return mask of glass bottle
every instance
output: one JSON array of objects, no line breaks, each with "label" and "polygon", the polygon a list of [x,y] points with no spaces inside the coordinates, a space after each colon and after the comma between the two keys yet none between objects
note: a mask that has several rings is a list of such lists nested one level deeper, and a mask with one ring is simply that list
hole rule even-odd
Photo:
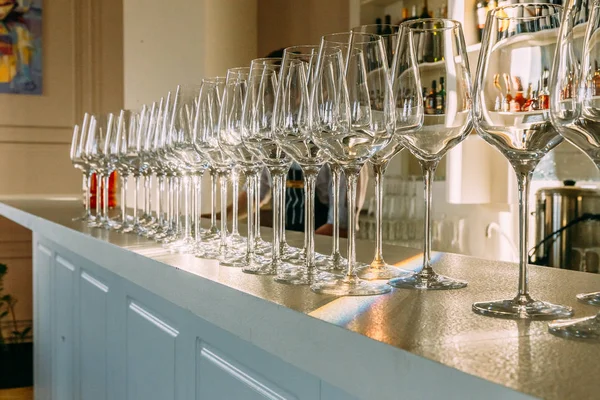
[{"label": "glass bottle", "polygon": [[436,102],[437,98],[437,84],[436,80],[432,80],[432,88],[426,98],[425,111],[426,114],[436,114],[437,112],[437,106]]}]

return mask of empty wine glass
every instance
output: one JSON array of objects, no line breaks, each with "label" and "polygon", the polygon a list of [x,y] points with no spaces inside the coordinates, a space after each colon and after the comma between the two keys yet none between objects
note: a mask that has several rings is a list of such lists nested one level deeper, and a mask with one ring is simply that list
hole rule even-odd
[{"label": "empty wine glass", "polygon": [[[442,157],[452,148],[466,138],[472,128],[471,115],[471,82],[466,48],[461,23],[444,19],[424,19],[406,22],[401,25],[400,39],[392,76],[396,98],[397,121],[402,121],[413,113],[416,107],[423,112],[423,124],[415,130],[413,124],[398,127],[396,134],[401,143],[418,159],[424,174],[425,207],[424,226],[424,259],[422,268],[409,275],[390,280],[390,284],[395,287],[428,290],[458,289],[467,286],[466,282],[441,275],[434,271],[431,264],[432,222],[432,194],[435,171]],[[445,79],[446,85],[446,94],[432,93],[423,100],[421,96],[421,83],[433,78],[433,88],[437,79]],[[414,86],[418,81],[418,89]]]},{"label": "empty wine glass", "polygon": [[243,112],[243,120],[242,139],[247,148],[257,156],[265,165],[271,174],[273,193],[273,228],[272,259],[270,263],[245,267],[244,272],[256,274],[275,274],[284,265],[281,256],[281,225],[282,220],[280,216],[283,206],[280,193],[283,189],[286,175],[291,165],[292,160],[273,139],[273,127],[272,120],[277,87],[277,69],[267,64],[253,65],[248,80],[247,89]]},{"label": "empty wine glass", "polygon": [[89,124],[89,114],[85,113],[81,127],[75,124],[74,128],[70,152],[70,158],[74,167],[81,170],[82,174],[82,188],[84,192],[84,213],[81,217],[77,217],[72,220],[77,221],[91,221],[92,217],[90,207],[90,197],[91,171],[90,167],[84,156],[85,151],[84,147]]},{"label": "empty wine glass", "polygon": [[[529,294],[527,270],[528,254],[527,238],[528,232],[528,208],[529,188],[534,169],[542,158],[562,140],[550,122],[550,112],[545,105],[545,100],[538,98],[538,106],[527,106],[523,88],[542,81],[546,70],[550,70],[557,39],[557,29],[560,25],[562,7],[549,4],[520,4],[496,8],[488,14],[483,39],[474,92],[474,122],[478,134],[503,154],[509,161],[516,173],[519,192],[519,274],[517,295],[513,299],[479,302],[473,304],[473,311],[484,315],[516,319],[549,319],[572,316],[572,308],[533,299]],[[501,102],[509,104],[498,109],[498,91],[493,78],[501,74],[511,75],[516,91],[514,97],[507,94]]]},{"label": "empty wine glass", "polygon": [[[357,272],[358,276],[364,279],[372,280],[383,279],[390,279],[401,276],[406,274],[407,272],[392,265],[387,264],[383,257],[383,191],[384,187],[383,182],[383,177],[390,160],[404,149],[399,140],[393,139],[383,148],[374,155],[369,161],[372,167],[375,181],[375,194],[376,210],[375,215],[376,235],[375,239],[376,243],[374,259],[370,264],[358,267]],[[389,62],[393,62],[393,56],[396,50],[399,36],[399,31],[396,25],[365,25],[353,28],[352,31],[357,32],[375,34],[380,32]],[[390,32],[386,34],[381,34],[381,32]],[[376,101],[379,99],[373,98],[372,101]]]},{"label": "empty wine glass", "polygon": [[[565,9],[559,33],[550,82],[550,112],[553,124],[562,137],[585,153],[600,170],[600,71],[599,67],[600,57],[600,44],[598,40],[600,36],[600,5],[596,1],[591,9],[588,23],[580,18],[587,4],[576,1],[570,1]],[[594,316],[549,323],[549,331],[555,335],[570,338],[600,340],[600,313]],[[577,300],[592,305],[600,305],[600,292],[577,294]],[[580,251],[584,264],[585,262],[585,251]]]},{"label": "empty wine glass", "polygon": [[97,115],[91,117],[89,134],[86,140],[86,156],[92,168],[95,172],[97,176],[96,221],[89,226],[94,226],[109,229],[113,226],[108,216],[108,181],[110,174],[114,170],[114,166],[109,159],[108,154],[112,133],[113,135],[114,115],[111,113],[107,115]]},{"label": "empty wine glass", "polygon": [[[243,125],[244,103],[246,96],[250,69],[245,67],[239,67],[228,70],[219,120],[218,141],[220,147],[224,153],[239,165],[248,182],[248,225],[247,248],[245,256],[234,262],[232,266],[243,267],[250,271],[256,270],[270,261],[256,253],[256,235],[257,227],[254,206],[258,209],[259,205],[256,201],[255,192],[258,187],[259,175],[263,167],[261,160],[245,145],[242,139],[244,127]],[[221,215],[222,221],[227,216]]]},{"label": "empty wine glass", "polygon": [[311,135],[310,116],[310,89],[313,82],[318,46],[293,46],[285,49],[281,69],[274,110],[273,131],[275,142],[302,168],[304,185],[305,222],[304,227],[305,238],[304,259],[304,265],[284,270],[279,270],[275,280],[281,283],[307,285],[314,283],[317,276],[315,261],[314,238],[314,219],[316,179],[320,169],[329,158],[325,151],[316,145]]},{"label": "empty wine glass", "polygon": [[140,154],[140,135],[141,131],[140,126],[140,120],[145,119],[148,111],[144,105],[139,113],[129,110],[121,110],[117,122],[117,130],[116,157],[115,166],[122,179],[121,212],[121,222],[118,231],[123,232],[129,232],[133,230],[133,226],[128,222],[127,209],[127,185],[129,175],[139,168],[137,165],[141,159]]},{"label": "empty wine glass", "polygon": [[[311,95],[311,134],[318,146],[324,149],[344,170],[347,188],[348,236],[348,263],[345,275],[340,279],[323,280],[312,285],[310,289],[318,293],[338,295],[374,295],[388,292],[392,289],[387,284],[364,281],[356,276],[356,253],[355,249],[357,180],[360,170],[366,161],[390,142],[395,126],[395,117],[391,85],[389,75],[388,63],[382,38],[377,35],[350,32],[322,36],[315,79]],[[376,96],[375,101],[371,99],[372,94]]]}]

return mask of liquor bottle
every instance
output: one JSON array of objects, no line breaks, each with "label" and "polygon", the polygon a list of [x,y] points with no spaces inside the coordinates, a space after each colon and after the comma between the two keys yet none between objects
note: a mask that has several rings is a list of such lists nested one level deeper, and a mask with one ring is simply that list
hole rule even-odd
[{"label": "liquor bottle", "polygon": [[522,108],[522,111],[529,111],[532,101],[533,103],[534,97],[533,99],[532,85],[530,82],[529,84],[526,92],[525,99],[526,100]]},{"label": "liquor bottle", "polygon": [[511,85],[509,75],[506,73],[504,73],[503,76],[506,88],[507,91],[502,104],[502,111],[506,112],[510,110],[510,104],[513,99],[512,95],[511,94]]},{"label": "liquor bottle", "polygon": [[494,9],[498,7],[498,4],[496,0],[489,0],[487,4],[487,11],[493,10]]},{"label": "liquor bottle", "polygon": [[594,74],[592,78],[592,84],[593,92],[592,96],[596,96],[600,95],[600,70],[598,67],[598,63],[599,62],[595,61],[595,69]]},{"label": "liquor bottle", "polygon": [[391,15],[385,15],[385,24],[382,30],[382,35],[390,35],[393,33],[391,27]]},{"label": "liquor bottle", "polygon": [[423,108],[426,109],[427,105],[427,88],[425,87],[423,87],[422,95],[423,103]]},{"label": "liquor bottle", "polygon": [[523,94],[523,89],[520,77],[513,77],[513,82],[516,93],[513,99],[510,103],[510,112],[516,112],[523,111],[523,107],[526,101],[526,100]]},{"label": "liquor bottle", "polygon": [[549,91],[548,86],[549,70],[545,68],[542,77],[541,89],[538,96],[539,109],[544,110],[549,109]]},{"label": "liquor bottle", "polygon": [[409,19],[409,12],[408,8],[404,7],[401,12],[401,18],[397,25],[398,25],[405,21]]},{"label": "liquor bottle", "polygon": [[380,35],[382,34],[382,22],[381,18],[376,18],[376,20],[375,22],[377,26],[376,31],[377,34]]},{"label": "liquor bottle", "polygon": [[436,80],[432,80],[432,88],[426,98],[425,111],[426,114],[436,114],[437,112],[437,101],[436,103],[437,97],[437,84]]},{"label": "liquor bottle", "polygon": [[445,81],[444,77],[440,77],[439,79],[440,85],[440,89],[437,93],[436,100],[436,110],[437,108],[436,114],[445,114],[445,99],[446,95],[445,86]]},{"label": "liquor bottle", "polygon": [[486,20],[487,6],[485,0],[478,0],[476,4],[476,19],[478,35],[479,42],[481,42]]},{"label": "liquor bottle", "polygon": [[[115,170],[109,177],[109,182],[108,205],[110,209],[115,208],[117,204],[116,203],[116,196],[117,174]],[[97,175],[94,173],[91,178],[90,197],[90,208],[93,210],[96,206],[97,180]],[[100,197],[100,207],[102,207],[104,203],[104,199],[102,195]],[[101,190],[103,190],[103,183],[101,183]]]},{"label": "liquor bottle", "polygon": [[537,91],[533,91],[532,93],[532,97],[530,101],[530,103],[526,111],[535,111],[540,109],[539,104],[538,96],[538,92]]},{"label": "liquor bottle", "polygon": [[424,3],[421,14],[420,14],[419,18],[430,18],[431,16],[428,9],[428,4],[427,0],[424,0]]}]

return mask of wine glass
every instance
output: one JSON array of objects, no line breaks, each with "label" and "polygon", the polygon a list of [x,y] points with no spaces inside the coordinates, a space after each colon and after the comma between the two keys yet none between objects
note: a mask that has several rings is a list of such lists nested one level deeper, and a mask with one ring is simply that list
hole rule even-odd
[{"label": "wine glass", "polygon": [[[442,19],[420,19],[403,23],[400,28],[401,32],[392,76],[396,98],[397,121],[414,120],[414,109],[422,110],[424,123],[415,129],[415,123],[410,123],[405,126],[397,126],[396,132],[398,140],[418,159],[423,171],[425,196],[424,237],[424,259],[422,268],[408,275],[393,279],[389,283],[394,287],[428,290],[446,290],[466,287],[466,282],[441,275],[434,271],[431,262],[432,224],[432,194],[435,171],[442,157],[452,148],[466,138],[472,128],[471,113],[471,82],[466,48],[461,23],[452,20]],[[421,95],[421,83],[431,80],[433,88],[437,79],[446,81],[446,93],[442,95],[433,91],[424,100]]]},{"label": "wine glass", "polygon": [[148,111],[145,104],[139,113],[129,110],[121,110],[116,123],[117,127],[116,132],[117,137],[115,166],[122,179],[121,208],[121,224],[117,230],[120,232],[132,232],[133,226],[128,222],[127,209],[127,184],[129,175],[134,172],[137,168],[136,164],[141,160],[140,153],[140,120],[145,119]]},{"label": "wine glass", "polygon": [[113,225],[108,216],[108,181],[110,174],[114,169],[114,164],[111,163],[107,152],[111,141],[111,134],[113,134],[114,114],[110,113],[107,115],[97,115],[91,117],[89,134],[86,140],[86,156],[92,168],[97,175],[96,210],[96,221],[89,226],[99,227],[110,229]]},{"label": "wine glass", "polygon": [[304,265],[293,268],[278,271],[275,281],[282,283],[300,285],[310,285],[316,281],[317,274],[315,262],[314,237],[314,225],[315,191],[317,175],[323,165],[329,158],[323,149],[316,145],[311,134],[310,117],[310,92],[314,77],[318,46],[293,46],[285,49],[281,69],[278,88],[275,101],[273,123],[273,136],[276,142],[302,169],[304,185],[305,222],[304,227],[305,241],[304,256]]},{"label": "wine glass", "polygon": [[91,221],[92,217],[90,207],[90,195],[91,173],[90,167],[84,156],[84,146],[89,124],[89,114],[85,113],[82,125],[75,125],[74,128],[70,152],[70,158],[74,167],[82,171],[82,187],[84,191],[84,213],[81,217],[77,217],[72,220],[77,221]]},{"label": "wine glass", "polygon": [[[550,114],[554,126],[565,139],[585,153],[600,170],[600,73],[598,64],[600,59],[598,38],[600,34],[600,5],[596,1],[592,7],[588,24],[579,18],[584,5],[576,1],[571,1],[564,11],[558,39],[550,81]],[[563,337],[600,340],[600,314],[572,320],[556,321],[549,324],[549,330],[552,334]],[[600,292],[577,294],[577,300],[592,305],[600,305]]]},{"label": "wine glass", "polygon": [[360,279],[356,274],[356,253],[355,249],[357,180],[361,168],[374,154],[389,143],[395,128],[395,116],[391,83],[389,77],[388,63],[382,38],[378,35],[353,32],[326,35],[322,37],[319,53],[315,79],[311,95],[311,134],[318,146],[325,150],[335,162],[341,166],[345,173],[346,185],[348,221],[348,263],[345,275],[338,279],[323,280],[312,285],[310,289],[318,293],[337,295],[373,295],[389,292],[392,288],[384,283],[370,282]]},{"label": "wine glass", "polygon": [[[376,211],[375,213],[376,237],[375,255],[373,261],[369,264],[361,266],[357,268],[357,273],[360,278],[369,280],[386,279],[392,279],[406,274],[406,271],[386,263],[383,257],[383,191],[384,187],[383,182],[383,176],[390,161],[394,156],[402,151],[404,147],[399,140],[393,138],[385,147],[380,150],[369,160],[374,174]],[[396,50],[399,37],[399,30],[396,25],[365,25],[353,28],[352,32],[376,34],[379,32],[391,32],[388,34],[379,33],[383,40],[384,46],[387,54],[388,62],[392,62]]]},{"label": "wine glass", "polygon": [[273,68],[267,64],[253,64],[248,79],[247,89],[243,112],[242,140],[246,147],[262,161],[270,172],[273,184],[273,227],[272,258],[271,262],[263,265],[250,266],[243,268],[244,272],[256,274],[276,274],[279,269],[284,267],[281,255],[281,214],[283,206],[280,193],[283,189],[286,175],[291,165],[291,159],[273,139],[273,113],[278,81],[277,76],[277,68]]},{"label": "wine glass", "polygon": [[[249,150],[242,139],[244,127],[243,116],[250,68],[244,67],[239,67],[228,70],[219,120],[218,139],[219,146],[224,153],[239,165],[248,182],[248,225],[247,248],[246,255],[234,262],[233,266],[242,267],[250,271],[257,270],[270,260],[256,253],[256,232],[258,228],[254,206],[258,209],[259,205],[256,201],[255,190],[257,192],[259,175],[263,167],[261,160],[256,154]],[[226,185],[224,192],[226,197]],[[221,215],[222,220],[226,218]]]},{"label": "wine glass", "polygon": [[[556,47],[557,34],[563,7],[549,4],[520,4],[496,8],[488,14],[483,39],[474,92],[474,124],[479,135],[503,154],[515,170],[519,192],[519,275],[517,295],[513,299],[478,302],[473,304],[473,311],[488,316],[517,319],[549,319],[572,316],[572,308],[533,299],[529,294],[527,273],[528,251],[527,239],[528,231],[528,204],[529,188],[534,169],[542,158],[562,140],[550,122],[550,112],[538,98],[541,107],[525,106],[527,100],[523,94],[523,87],[540,82],[544,76],[544,71],[551,68],[550,64]],[[493,77],[500,74],[511,75],[516,91],[515,95],[497,102],[498,91]],[[498,103],[509,104],[499,109]]]}]

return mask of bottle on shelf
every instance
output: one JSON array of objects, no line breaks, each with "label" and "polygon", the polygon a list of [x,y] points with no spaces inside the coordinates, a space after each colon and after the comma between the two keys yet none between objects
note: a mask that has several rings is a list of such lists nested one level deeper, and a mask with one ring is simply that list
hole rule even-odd
[{"label": "bottle on shelf", "polygon": [[504,100],[505,96],[503,94],[502,88],[501,88],[499,80],[500,78],[500,74],[496,73],[494,76],[494,85],[496,89],[497,89],[499,93],[495,100],[494,112],[495,111],[502,111],[502,104]]},{"label": "bottle on shelf", "polygon": [[595,68],[594,73],[592,79],[592,84],[593,92],[592,96],[596,96],[600,95],[600,71],[597,60],[596,62],[595,60]]},{"label": "bottle on shelf", "polygon": [[426,114],[432,115],[437,113],[437,84],[436,80],[432,80],[432,88],[426,98],[425,111]]},{"label": "bottle on shelf", "polygon": [[391,15],[385,15],[385,23],[382,29],[382,35],[390,35],[393,33],[391,27]]},{"label": "bottle on shelf", "polygon": [[479,42],[481,42],[485,26],[487,10],[487,3],[483,0],[478,0],[476,4],[476,20],[478,36]]},{"label": "bottle on shelf", "polygon": [[513,99],[512,95],[511,94],[511,87],[510,78],[508,74],[504,72],[503,77],[506,88],[506,94],[502,103],[502,111],[506,112],[510,111],[510,104]]},{"label": "bottle on shelf", "polygon": [[426,0],[424,0],[424,2],[422,10],[420,15],[419,18],[430,18],[431,16],[428,9],[428,1]]},{"label": "bottle on shelf", "polygon": [[445,78],[440,76],[439,81],[440,85],[440,89],[437,93],[436,100],[436,114],[445,114],[445,100],[446,96],[445,85]]},{"label": "bottle on shelf", "polygon": [[403,9],[402,7],[401,18],[397,25],[398,25],[405,21],[409,19],[409,9],[405,7]]},{"label": "bottle on shelf", "polygon": [[510,112],[517,112],[524,111],[524,105],[526,101],[523,92],[523,88],[522,83],[520,78],[515,76],[513,79],[513,86],[515,89],[515,95],[510,103]]},{"label": "bottle on shelf", "polygon": [[538,97],[539,109],[545,110],[550,108],[549,105],[549,90],[548,86],[549,80],[549,69],[544,69],[542,76],[542,82],[540,91]]},{"label": "bottle on shelf", "polygon": [[379,35],[383,34],[382,33],[382,22],[381,18],[376,18],[375,23],[377,25],[376,32]]}]

